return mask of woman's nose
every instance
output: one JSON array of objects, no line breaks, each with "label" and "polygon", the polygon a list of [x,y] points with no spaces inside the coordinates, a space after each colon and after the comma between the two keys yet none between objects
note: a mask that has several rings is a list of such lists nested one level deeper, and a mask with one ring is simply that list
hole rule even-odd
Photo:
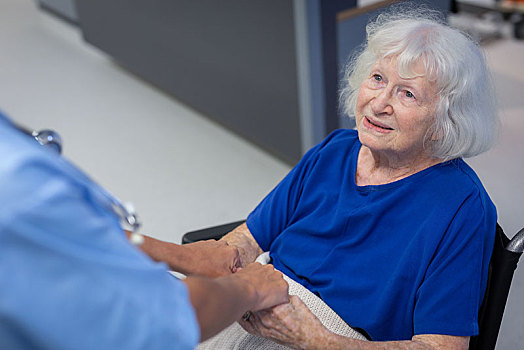
[{"label": "woman's nose", "polygon": [[371,107],[373,111],[376,115],[384,114],[388,114],[388,115],[393,113],[393,108],[391,104],[391,97],[387,89],[379,91],[374,99],[371,102]]}]

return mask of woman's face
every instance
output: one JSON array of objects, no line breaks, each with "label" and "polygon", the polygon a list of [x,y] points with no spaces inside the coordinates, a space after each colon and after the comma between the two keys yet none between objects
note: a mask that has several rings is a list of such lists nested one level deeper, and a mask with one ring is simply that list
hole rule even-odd
[{"label": "woman's face", "polygon": [[[357,99],[356,112],[356,124],[361,143],[372,151],[395,157],[400,160],[418,159],[420,157],[431,157],[424,151],[423,143],[426,133],[433,123],[437,99],[435,86],[429,83],[424,76],[407,79],[401,78],[398,73],[396,58],[386,58],[377,61],[371,69],[370,73],[361,85]],[[414,67],[416,72],[423,72],[423,64],[419,64]]]}]

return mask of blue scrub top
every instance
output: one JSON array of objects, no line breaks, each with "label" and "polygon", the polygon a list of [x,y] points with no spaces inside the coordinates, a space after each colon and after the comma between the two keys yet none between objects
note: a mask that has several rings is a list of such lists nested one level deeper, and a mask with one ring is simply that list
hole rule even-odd
[{"label": "blue scrub top", "polygon": [[128,242],[115,215],[106,209],[106,205],[97,193],[95,183],[80,180],[84,175],[53,151],[45,149],[32,139],[12,127],[10,122],[0,112],[0,349],[193,349],[199,341],[199,328],[185,285],[169,274],[166,265],[154,262]]}]

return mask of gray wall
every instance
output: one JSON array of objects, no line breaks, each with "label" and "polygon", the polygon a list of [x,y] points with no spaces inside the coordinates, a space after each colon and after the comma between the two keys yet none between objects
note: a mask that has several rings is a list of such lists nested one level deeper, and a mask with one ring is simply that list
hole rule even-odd
[{"label": "gray wall", "polygon": [[[166,91],[187,104],[291,164],[295,164],[310,147],[319,142],[332,130],[341,127],[352,127],[353,123],[338,110],[338,93],[346,59],[355,48],[365,40],[365,23],[378,12],[374,6],[383,7],[392,1],[380,1],[370,8],[355,8],[356,0],[192,0],[77,0],[80,24],[86,40],[110,54],[120,64]],[[427,0],[430,6],[448,12],[450,0]],[[345,20],[337,21],[337,13],[351,13]]]},{"label": "gray wall", "polygon": [[62,17],[67,19],[72,22],[77,22],[77,14],[75,0],[38,0],[39,5],[44,8],[61,16]]},{"label": "gray wall", "polygon": [[79,0],[77,3],[81,27],[86,40],[110,54],[122,65],[170,93],[177,98],[289,162],[296,162],[302,155],[299,125],[293,8],[293,0],[204,0],[194,1],[172,0]]}]

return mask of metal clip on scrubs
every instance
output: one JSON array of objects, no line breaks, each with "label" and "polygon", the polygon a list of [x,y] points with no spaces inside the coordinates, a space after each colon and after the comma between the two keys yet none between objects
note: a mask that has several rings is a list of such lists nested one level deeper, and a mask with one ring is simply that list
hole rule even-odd
[{"label": "metal clip on scrubs", "polygon": [[[94,186],[99,195],[103,198],[105,202],[109,203],[109,209],[119,218],[120,222],[128,228],[131,233],[129,239],[132,244],[138,246],[142,244],[144,240],[143,236],[137,232],[141,224],[138,219],[134,206],[130,203],[123,203],[115,196],[92,180],[78,173],[78,181],[91,182]],[[58,133],[53,130],[48,129],[30,132],[24,128],[17,125],[13,125],[20,131],[34,138],[43,147],[51,149],[61,155],[63,147],[62,139]]]}]

